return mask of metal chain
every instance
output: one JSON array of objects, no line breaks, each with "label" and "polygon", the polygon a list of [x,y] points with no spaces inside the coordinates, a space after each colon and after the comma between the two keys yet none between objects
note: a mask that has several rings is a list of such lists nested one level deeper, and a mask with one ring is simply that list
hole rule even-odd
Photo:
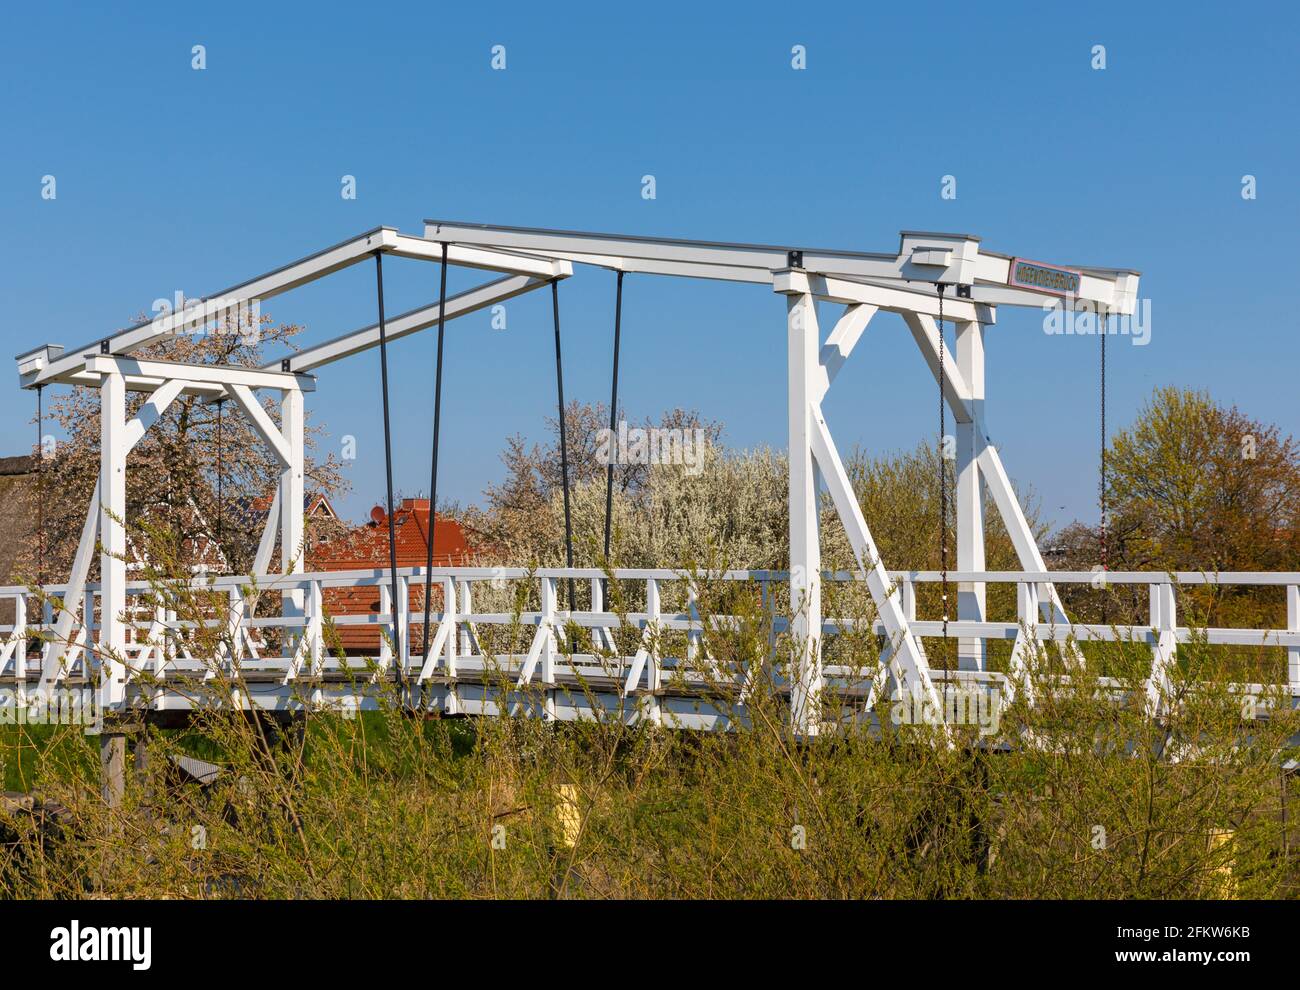
[{"label": "metal chain", "polygon": [[1106,319],[1104,307],[1098,306],[1099,333],[1101,338],[1100,351],[1100,486],[1099,495],[1100,517],[1100,566],[1104,572],[1107,568],[1107,471],[1106,454],[1107,440],[1106,417]]},{"label": "metal chain", "polygon": [[[1099,489],[1100,527],[1099,533],[1100,555],[1100,568],[1104,575],[1108,568],[1107,525],[1107,473],[1106,454],[1107,440],[1106,417],[1106,319],[1104,307],[1098,304],[1098,323],[1100,339],[1100,432]],[[1105,624],[1108,620],[1108,604],[1104,583],[1101,604],[1101,621]]]},{"label": "metal chain", "polygon": [[947,525],[947,490],[945,464],[946,416],[943,385],[944,373],[944,324],[943,305],[945,285],[938,282],[938,316],[937,325],[938,349],[939,454],[939,477],[940,551],[943,636],[946,643],[948,632]]},{"label": "metal chain", "polygon": [[43,411],[42,396],[43,384],[36,386],[37,400],[37,444],[36,448],[37,470],[38,547],[38,586],[43,588],[45,537],[43,480]]},{"label": "metal chain", "polygon": [[[558,296],[558,278],[552,278],[550,282],[551,288],[555,345],[558,414],[565,531],[566,566],[571,569],[574,565],[573,552],[573,537],[567,447],[566,415],[563,386],[560,310]],[[570,577],[568,581],[568,601],[570,609],[576,609],[575,586],[574,578]]]},{"label": "metal chain", "polygon": [[224,397],[217,400],[217,505],[216,538],[218,546],[218,552],[223,552],[223,480],[224,474],[223,451],[223,427]]}]

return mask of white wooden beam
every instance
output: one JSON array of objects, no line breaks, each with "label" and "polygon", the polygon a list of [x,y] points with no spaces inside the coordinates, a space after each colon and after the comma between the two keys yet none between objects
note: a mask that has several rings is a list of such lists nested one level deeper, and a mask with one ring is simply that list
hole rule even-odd
[{"label": "white wooden beam", "polygon": [[[985,441],[980,425],[984,400],[984,329],[978,322],[965,322],[957,325],[956,344],[958,369],[969,391],[973,418],[969,421],[955,423],[957,567],[961,571],[985,571],[985,528],[983,494],[978,458]],[[986,621],[986,592],[984,583],[962,582],[957,587],[957,617],[962,620]],[[958,639],[958,660],[960,669],[984,670],[986,665],[985,640],[978,638],[964,637]]]},{"label": "white wooden beam", "polygon": [[101,683],[101,704],[107,707],[119,705],[125,698],[125,668],[122,661],[126,643],[123,613],[126,607],[126,436],[126,386],[121,374],[106,374],[100,387],[101,453],[100,493],[102,498],[100,528],[102,550],[100,560],[101,588],[101,617],[98,647]]},{"label": "white wooden beam", "polygon": [[[237,384],[227,385],[227,390],[248,419],[256,432],[276,456],[283,468],[292,466],[294,453],[290,441],[275,424],[257,398],[247,386]],[[301,408],[301,397],[297,405]]]},{"label": "white wooden beam", "polygon": [[[391,248],[397,232],[389,228],[378,228],[198,301],[205,317],[212,319],[257,300],[265,300],[361,261],[376,250]],[[111,354],[128,354],[155,341],[171,336],[194,322],[194,311],[182,310],[142,322],[126,330],[106,336]],[[23,387],[30,387],[50,381],[84,366],[86,353],[99,351],[99,340],[46,361],[40,369],[22,377]]]},{"label": "white wooden beam", "polygon": [[253,575],[259,577],[268,574],[277,536],[279,531],[281,497],[281,488],[277,485],[267,517],[253,564]]},{"label": "white wooden beam", "polygon": [[[902,231],[897,252],[868,252],[767,245],[678,239],[498,225],[431,219],[425,221],[425,238],[522,252],[625,271],[772,284],[772,272],[791,267],[836,278],[892,281],[894,289],[905,290],[909,282],[945,282],[972,285],[975,293],[991,282],[993,289],[1007,289],[1010,257],[982,251],[979,239],[968,234]],[[1071,266],[1084,273],[1078,295],[1083,300],[1101,301],[1113,312],[1126,312],[1123,301],[1137,294],[1137,274],[1126,270]],[[1045,295],[1012,289],[1005,297],[1007,305],[1038,307]],[[942,254],[944,264],[932,263]]]},{"label": "white wooden beam", "polygon": [[[1024,571],[1045,572],[1047,568],[1037,545],[1036,538],[1029,524],[996,449],[985,436],[986,443],[978,456],[981,475],[1001,515]],[[1070,622],[1054,585],[1044,581],[1040,602],[1046,618],[1056,624],[1068,626]],[[1075,651],[1066,649],[1076,663],[1082,663],[1082,657]]]},{"label": "white wooden beam", "polygon": [[135,390],[144,390],[142,383],[157,382],[159,387],[178,378],[184,380],[189,387],[242,385],[246,388],[315,391],[314,377],[301,373],[226,365],[210,365],[158,360],[147,360],[108,354],[92,354],[85,357],[84,376],[87,382],[95,382],[99,376],[112,373],[121,374],[142,387]]},{"label": "white wooden beam", "polygon": [[814,469],[811,413],[820,340],[815,299],[811,294],[787,295],[789,450],[789,506],[791,639],[793,652],[791,671],[791,717],[794,730],[803,735],[817,735],[820,730],[820,710],[823,681],[821,658],[821,567],[817,491]]},{"label": "white wooden beam", "polygon": [[157,422],[175,399],[184,389],[188,383],[184,380],[176,379],[166,383],[153,393],[148,400],[144,403],[135,417],[127,423],[124,432],[124,444],[128,454],[137,445],[149,428]]},{"label": "white wooden beam", "polygon": [[[566,278],[572,274],[572,265],[566,260],[521,253],[487,249],[448,242],[447,259],[449,265],[530,276],[548,281],[557,278]],[[397,233],[394,245],[388,253],[401,257],[431,261],[442,261],[443,254],[441,242]]]},{"label": "white wooden beam", "polygon": [[101,508],[100,503],[101,481],[97,480],[90,499],[69,578],[61,597],[62,607],[56,620],[52,638],[44,647],[40,686],[43,690],[48,688],[66,672],[62,668],[71,651],[73,629],[80,621],[83,625],[89,622],[89,616],[80,616],[78,612],[85,598],[85,586],[96,547],[100,521]]},{"label": "white wooden beam", "polygon": [[[797,269],[787,269],[773,273],[773,289],[780,294],[810,293],[819,299],[847,305],[862,303],[873,305],[883,310],[902,314],[915,313],[937,316],[939,307],[937,292],[927,286],[902,282],[895,285],[835,278]],[[944,318],[989,323],[995,323],[995,312],[992,308],[950,295],[943,301]]]},{"label": "white wooden beam", "polygon": [[[1012,540],[1023,569],[1029,571],[1047,571],[1037,544],[1036,539],[984,424],[983,396],[978,405],[974,401],[971,385],[951,353],[943,347],[943,394],[959,426],[970,424],[978,451],[976,459],[979,476],[992,496]],[[938,376],[940,347],[936,322],[924,313],[903,313],[904,319],[933,374]],[[1045,583],[1040,602],[1049,621],[1068,625],[1069,621],[1055,587]],[[1066,650],[1078,662],[1082,662],[1076,651]]]},{"label": "white wooden beam", "polygon": [[[492,281],[448,298],[445,322],[487,308],[548,284],[546,280],[520,275],[513,275]],[[372,324],[332,340],[303,350],[286,358],[295,370],[306,372],[378,346],[379,341],[378,324]],[[437,325],[439,316],[439,307],[436,303],[387,319],[385,323],[386,340],[390,342]],[[280,368],[283,362],[277,361],[263,365],[264,369]]]},{"label": "white wooden beam", "polygon": [[915,685],[935,711],[943,710],[931,676],[927,658],[918,638],[912,634],[901,593],[892,585],[820,408],[813,408],[811,412],[813,450],[863,576],[889,640],[888,661],[896,682],[901,689],[909,689]]},{"label": "white wooden beam", "polygon": [[869,322],[879,309],[869,304],[854,304],[847,307],[846,311],[837,322],[825,344],[821,347],[818,366],[814,371],[814,379],[810,396],[811,401],[819,404],[828,392],[830,386],[847,360]]},{"label": "white wooden beam", "polygon": [[[944,395],[958,423],[973,423],[976,414],[972,401],[972,389],[957,361],[947,347],[940,343],[936,320],[928,314],[912,313],[901,314],[931,372],[937,379],[941,362],[944,370]],[[945,318],[947,314],[947,305],[945,305]],[[942,351],[942,363],[939,357]]]},{"label": "white wooden beam", "polygon": [[[281,472],[279,509],[280,513],[281,572],[285,574],[300,574],[305,572],[303,539],[304,531],[304,417],[303,394],[298,391],[285,391],[282,396],[280,433],[288,446],[288,457]],[[304,599],[302,591],[295,589],[282,592],[282,606],[285,617],[303,617]]]}]

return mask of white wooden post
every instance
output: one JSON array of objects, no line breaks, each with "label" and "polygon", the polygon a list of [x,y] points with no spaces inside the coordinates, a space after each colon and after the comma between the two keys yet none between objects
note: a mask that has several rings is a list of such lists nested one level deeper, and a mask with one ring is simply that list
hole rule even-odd
[{"label": "white wooden post", "polygon": [[1017,583],[1017,620],[1021,626],[1013,645],[1010,663],[1009,691],[1024,689],[1026,700],[1033,703],[1033,690],[1028,661],[1035,647],[1037,625],[1040,620],[1039,584],[1029,581],[1022,581]]},{"label": "white wooden post", "polygon": [[[149,638],[155,640],[153,672],[155,679],[160,682],[165,678],[171,642],[170,630],[167,625],[168,613],[166,607],[160,604],[155,606]],[[153,701],[160,704],[164,691],[160,685],[153,693]]]},{"label": "white wooden post", "polygon": [[702,634],[700,629],[693,624],[700,621],[695,588],[688,580],[687,597],[687,613],[692,623],[691,627],[687,633],[685,658],[687,662],[688,669],[694,671],[698,661]]},{"label": "white wooden post", "polygon": [[[282,392],[281,411],[281,432],[289,447],[289,463],[282,468],[279,489],[281,552],[281,572],[285,574],[299,574],[305,571],[303,556],[304,472],[304,403],[302,391],[295,389],[286,389]],[[283,614],[286,619],[303,617],[304,597],[301,588],[282,592]],[[285,626],[285,656],[292,656],[295,638]]]},{"label": "white wooden post", "polygon": [[775,590],[771,581],[764,578],[761,584],[761,604],[767,627],[768,648],[766,662],[770,664],[775,663],[777,634],[776,629],[776,603]]},{"label": "white wooden post", "polygon": [[[394,643],[396,622],[393,616],[393,604],[391,591],[389,585],[385,582],[381,582],[379,586],[379,614],[380,618],[387,615],[389,619],[387,624]],[[393,656],[393,648],[389,638],[383,635],[384,625],[379,625],[379,645],[378,664],[381,671],[387,671],[392,664]]]},{"label": "white wooden post", "polygon": [[243,597],[238,587],[231,587],[227,594],[227,602],[228,614],[225,632],[229,654],[226,658],[229,675],[233,677],[238,675],[244,604]]},{"label": "white wooden post", "polygon": [[307,632],[310,641],[309,645],[312,675],[319,678],[323,673],[324,665],[324,649],[323,626],[324,611],[322,586],[320,580],[313,580],[309,583],[308,600],[308,621]]},{"label": "white wooden post", "polygon": [[[604,595],[605,585],[605,578],[592,578],[590,583],[591,593],[591,610],[593,614],[603,613],[606,608]],[[604,626],[592,628],[593,647],[597,649],[608,649],[612,655],[617,651],[611,630]],[[622,670],[620,665],[620,675]]]},{"label": "white wooden post", "polygon": [[[1294,632],[1300,632],[1300,586],[1294,585],[1287,585],[1287,608],[1288,630]],[[1293,697],[1300,697],[1300,647],[1292,646],[1287,649],[1288,667],[1288,681],[1290,692]]]},{"label": "white wooden post", "polygon": [[179,651],[178,639],[181,634],[172,625],[178,621],[178,613],[173,609],[165,609],[164,618],[167,623],[164,656],[164,665],[158,675],[160,679],[166,676],[170,665],[175,659]]},{"label": "white wooden post", "polygon": [[[41,612],[42,631],[48,634],[54,630],[55,626],[54,606],[49,596],[47,591],[43,596]],[[38,646],[39,655],[43,657],[43,648]]]},{"label": "white wooden post", "polygon": [[649,578],[646,583],[647,640],[648,644],[646,662],[646,688],[648,693],[643,697],[641,709],[644,717],[655,725],[662,725],[662,709],[657,693],[662,687],[661,647],[659,626],[662,613],[662,603],[660,583],[656,578]]},{"label": "white wooden post", "polygon": [[813,370],[819,367],[820,339],[814,297],[811,293],[787,295],[789,455],[789,498],[791,641],[793,650],[791,672],[791,718],[793,731],[805,736],[819,733],[819,709],[823,682],[820,651],[821,619],[820,556],[816,486],[812,446],[811,401],[813,389]]},{"label": "white wooden post", "polygon": [[[444,601],[443,622],[448,624],[448,632],[445,638],[444,655],[447,676],[450,680],[446,687],[446,698],[443,709],[449,714],[459,713],[457,686],[454,680],[457,674],[457,662],[458,650],[463,649],[468,653],[468,627],[460,623],[459,605],[457,597],[456,581],[450,576],[443,580]],[[467,588],[467,583],[461,586]]]},{"label": "white wooden post", "polygon": [[470,626],[473,611],[472,598],[472,582],[467,579],[459,580],[458,617],[461,621],[460,630],[460,641],[459,652],[461,656],[471,656],[475,650]]},{"label": "white wooden post", "polygon": [[1168,683],[1168,669],[1173,660],[1176,647],[1175,633],[1176,623],[1174,585],[1168,582],[1150,585],[1150,621],[1154,637],[1152,648],[1153,660],[1150,678],[1147,683],[1147,694],[1148,712],[1156,715],[1161,696]]},{"label": "white wooden post", "polygon": [[27,674],[27,595],[23,593],[15,597],[15,623],[12,635],[14,643],[13,652],[15,680],[15,704],[20,708],[25,704]]},{"label": "white wooden post", "polygon": [[100,485],[101,513],[99,526],[102,548],[100,559],[101,589],[101,617],[98,654],[103,671],[103,692],[100,702],[105,708],[118,705],[125,700],[125,668],[120,659],[126,644],[125,627],[122,617],[126,604],[126,535],[124,526],[126,513],[126,389],[124,376],[118,370],[103,375],[100,388],[101,402],[101,464]]},{"label": "white wooden post", "polygon": [[[399,574],[397,584],[398,600],[393,611],[391,633],[396,649],[396,661],[404,679],[410,674],[410,654],[409,617],[410,601],[409,578]],[[403,699],[403,703],[410,703],[414,699]]]},{"label": "white wooden post", "polygon": [[548,721],[555,720],[555,699],[554,695],[556,638],[555,629],[557,596],[556,579],[544,576],[541,580],[541,600],[542,612],[541,621],[544,625],[543,643],[541,649],[541,680],[544,685],[543,717]]},{"label": "white wooden post", "polygon": [[[975,415],[968,421],[955,422],[956,456],[956,504],[957,570],[962,571],[984,571],[985,565],[984,512],[979,458],[984,442],[982,427],[984,399],[984,327],[976,321],[958,323],[956,339],[958,369],[965,379],[970,392],[969,402]],[[959,620],[985,622],[986,610],[985,584],[981,582],[960,582],[957,593],[957,616]],[[958,667],[965,670],[984,670],[986,665],[986,643],[981,637],[959,637],[958,642]]]},{"label": "white wooden post", "polygon": [[900,588],[900,602],[904,617],[909,623],[916,621],[916,593],[915,582],[909,577],[902,580]]}]

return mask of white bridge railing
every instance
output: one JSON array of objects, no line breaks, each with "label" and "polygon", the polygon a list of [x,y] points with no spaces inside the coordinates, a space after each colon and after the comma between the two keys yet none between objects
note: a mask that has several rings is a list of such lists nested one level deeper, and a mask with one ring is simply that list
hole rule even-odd
[{"label": "white bridge railing", "polygon": [[[724,716],[701,699],[710,685],[729,682],[741,703],[750,672],[724,668],[703,656],[706,628],[737,621],[733,616],[699,615],[695,598],[703,582],[731,582],[746,587],[770,617],[773,636],[788,629],[788,574],[776,571],[731,571],[697,575],[674,569],[618,569],[611,574],[634,607],[619,614],[606,604],[606,573],[597,568],[434,568],[429,648],[422,650],[424,568],[399,569],[396,616],[388,569],[195,578],[194,587],[229,604],[206,619],[180,618],[175,610],[145,604],[158,589],[141,580],[127,587],[127,691],[139,703],[162,709],[193,705],[195,684],[225,674],[238,678],[248,702],[272,708],[300,704],[308,692],[315,703],[373,704],[375,670],[392,681],[399,666],[407,684],[419,688],[428,704],[450,713],[497,713],[507,705],[537,707],[546,717],[579,717],[592,704],[627,708],[630,717],[660,720],[667,714],[705,728]],[[1049,584],[1098,586],[1098,572],[949,572],[946,580],[954,586],[1015,586],[1015,621],[949,620],[946,634],[961,641],[1010,642],[1012,662],[1032,643],[1126,639],[1151,646],[1153,680],[1162,676],[1178,644],[1198,634],[1211,644],[1285,649],[1287,686],[1292,699],[1300,699],[1300,573],[1184,573],[1110,572],[1104,576],[1109,586],[1145,586],[1149,597],[1149,620],[1144,624],[1054,623],[1044,619]],[[0,625],[0,685],[22,688],[94,682],[99,662],[96,584],[87,585],[82,621],[69,642],[51,642],[55,626],[52,606],[24,586],[0,587],[0,604],[12,602],[12,621]],[[1178,623],[1178,589],[1207,585],[1276,588],[1285,595],[1287,621],[1285,629],[1213,628],[1195,631]],[[945,634],[941,620],[916,617],[917,588],[943,579],[937,570],[891,573],[913,636],[930,639]],[[340,658],[331,647],[329,628],[374,627],[374,648]],[[875,677],[879,668],[854,668],[827,661],[823,671],[827,680],[852,693],[855,681]],[[374,612],[330,614],[331,593],[362,591],[376,602]],[[196,656],[196,626],[222,627],[220,656]],[[525,593],[525,610],[476,611],[475,598],[501,603]],[[863,627],[860,619],[826,617],[823,638]],[[1004,675],[978,670],[933,672],[936,678],[987,680]],[[839,586],[861,580],[850,573],[827,573],[823,580]],[[583,608],[560,607],[572,580]],[[488,686],[488,675],[506,680],[520,695]],[[43,591],[57,600],[66,586],[50,585]],[[589,632],[590,638],[569,635],[573,625]],[[499,650],[502,637],[516,641]]]}]

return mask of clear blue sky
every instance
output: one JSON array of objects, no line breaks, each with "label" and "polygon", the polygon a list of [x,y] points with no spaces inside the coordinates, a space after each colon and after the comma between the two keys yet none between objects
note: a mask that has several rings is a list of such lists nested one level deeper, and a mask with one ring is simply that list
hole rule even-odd
[{"label": "clear blue sky", "polygon": [[[0,39],[0,334],[11,355],[43,341],[80,345],[127,323],[160,296],[208,294],[382,223],[419,234],[423,217],[892,252],[902,227],[977,233],[989,249],[1053,261],[1138,268],[1154,311],[1150,345],[1110,347],[1110,422],[1127,423],[1156,384],[1201,387],[1288,432],[1300,432],[1294,382],[1300,356],[1294,300],[1298,208],[1297,15],[1293,4],[1253,4],[1211,13],[1196,5],[1014,4],[677,5],[219,4],[202,13],[173,4],[11,6]],[[680,404],[725,421],[731,445],[785,444],[784,303],[765,289],[639,277],[626,280],[623,399],[635,419]],[[988,336],[988,422],[1013,477],[1036,488],[1050,520],[1094,519],[1098,431],[1096,338],[1045,336],[1036,314],[1005,314]],[[486,314],[449,325],[442,482],[447,497],[471,502],[502,472],[496,455],[512,431],[538,438],[555,402],[548,299],[541,293],[510,304],[508,331],[491,331]],[[934,435],[935,387],[900,319],[879,317],[837,382],[825,409],[840,446],[896,451]],[[308,410],[332,435],[360,440],[344,511],[356,518],[383,495],[377,355],[325,368]],[[562,286],[568,396],[607,399],[614,275],[586,269]],[[397,484],[410,493],[428,484],[433,334],[395,344]],[[373,268],[365,265],[267,303],[265,312],[322,340],[374,320]],[[437,291],[437,267],[393,260],[387,267],[390,313],[428,302]],[[0,390],[7,454],[29,449],[34,397],[15,386]],[[342,175],[357,176],[357,200],[340,198]],[[940,199],[942,175],[957,177],[957,200]],[[1257,176],[1258,199],[1241,199],[1242,175]],[[657,177],[657,200],[641,199],[642,175]],[[807,70],[790,68],[794,44],[807,46]],[[44,174],[57,176],[57,200],[40,198]],[[207,70],[191,70],[193,45],[206,46]],[[507,46],[507,70],[489,66],[495,44]],[[1094,44],[1106,45],[1107,69],[1091,68]]]}]

